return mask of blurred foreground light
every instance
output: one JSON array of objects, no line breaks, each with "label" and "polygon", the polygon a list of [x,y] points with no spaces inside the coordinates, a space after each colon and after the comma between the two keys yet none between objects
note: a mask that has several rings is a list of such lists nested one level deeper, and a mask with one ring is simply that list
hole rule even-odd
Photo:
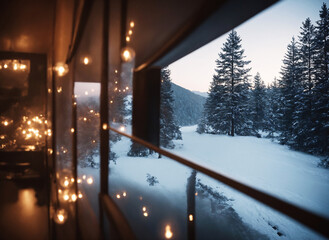
[{"label": "blurred foreground light", "polygon": [[134,21],[131,21],[130,23],[130,27],[133,28],[135,25]]},{"label": "blurred foreground light", "polygon": [[189,221],[192,222],[193,220],[194,219],[192,214],[189,214]]},{"label": "blurred foreground light", "polygon": [[122,198],[121,197],[120,194],[117,194],[116,197],[118,199]]},{"label": "blurred foreground light", "polygon": [[54,69],[59,77],[61,77],[67,74],[69,70],[68,65],[63,63],[58,63],[54,66],[53,70]]},{"label": "blurred foreground light", "polygon": [[135,56],[135,52],[132,48],[126,47],[122,49],[121,53],[121,57],[124,62],[130,62],[134,60]]},{"label": "blurred foreground light", "polygon": [[143,213],[144,217],[148,217],[148,213],[146,212]]},{"label": "blurred foreground light", "polygon": [[87,180],[88,185],[89,184],[92,184],[93,182],[93,178],[91,177],[90,176]]},{"label": "blurred foreground light", "polygon": [[124,132],[126,130],[124,126],[121,126],[120,129],[121,132]]},{"label": "blurred foreground light", "polygon": [[173,237],[173,233],[172,233],[170,225],[166,225],[165,230],[165,238],[167,239],[171,239]]},{"label": "blurred foreground light", "polygon": [[83,198],[83,195],[80,191],[78,194],[78,198],[81,198],[79,199]]},{"label": "blurred foreground light", "polygon": [[67,212],[63,209],[59,209],[55,212],[54,221],[58,224],[64,224],[66,222],[67,218]]},{"label": "blurred foreground light", "polygon": [[90,59],[88,57],[84,57],[83,60],[84,65],[88,65],[90,63]]},{"label": "blurred foreground light", "polygon": [[106,123],[102,123],[104,124],[102,126],[103,130],[107,130],[107,126],[108,127]]},{"label": "blurred foreground light", "polygon": [[71,197],[71,199],[74,203],[77,199],[77,195],[76,194],[72,194]]},{"label": "blurred foreground light", "polygon": [[123,197],[126,197],[127,195],[127,193],[125,192],[123,192]]}]

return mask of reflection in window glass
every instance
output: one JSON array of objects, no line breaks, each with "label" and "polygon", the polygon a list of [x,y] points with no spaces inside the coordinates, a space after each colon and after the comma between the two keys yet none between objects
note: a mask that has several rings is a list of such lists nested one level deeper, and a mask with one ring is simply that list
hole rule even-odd
[{"label": "reflection in window glass", "polygon": [[12,59],[7,59],[3,60],[0,60],[0,141],[0,149],[6,151],[40,151],[45,145],[45,136],[51,135],[51,130],[46,129],[47,122],[45,118],[43,101],[42,96],[35,96],[29,95],[29,88],[36,88],[35,92],[46,91],[42,88],[44,83],[36,83],[31,77],[38,78],[43,77],[41,74],[37,75],[34,73],[33,77],[30,73],[30,60]]}]

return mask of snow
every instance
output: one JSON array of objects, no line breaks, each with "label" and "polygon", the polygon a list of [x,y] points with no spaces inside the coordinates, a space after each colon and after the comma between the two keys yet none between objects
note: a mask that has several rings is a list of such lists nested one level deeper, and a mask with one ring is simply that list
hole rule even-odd
[{"label": "snow", "polygon": [[[176,149],[170,151],[185,158],[258,189],[329,218],[329,171],[318,167],[319,158],[314,156],[291,150],[287,147],[263,138],[237,136],[233,137],[219,135],[199,134],[195,132],[196,126],[181,128],[183,140],[175,141]],[[149,185],[145,178],[147,174],[156,177],[160,184],[156,184],[151,188],[158,192],[165,192],[170,196],[177,196],[168,199],[168,201],[177,201],[186,197],[186,182],[191,173],[191,169],[173,161],[165,158],[158,159],[157,153],[145,158],[131,157],[126,156],[130,145],[130,139],[122,138],[122,140],[114,144],[112,150],[118,155],[117,164],[111,164],[110,175],[110,181],[114,182],[119,178],[149,192]],[[233,200],[230,204],[242,219],[249,226],[273,239],[322,239],[322,237],[303,226],[262,204],[240,193],[221,183],[198,172],[197,177],[202,183],[217,189],[228,198]],[[283,236],[279,237],[278,232],[283,233]],[[82,172],[87,173],[86,168]]]}]

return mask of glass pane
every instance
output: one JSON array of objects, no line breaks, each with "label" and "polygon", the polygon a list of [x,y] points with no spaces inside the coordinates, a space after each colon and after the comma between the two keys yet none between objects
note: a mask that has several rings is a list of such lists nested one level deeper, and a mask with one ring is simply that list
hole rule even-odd
[{"label": "glass pane", "polygon": [[[78,195],[83,198],[81,207],[83,206],[86,208],[81,212],[84,214],[90,214],[87,218],[93,218],[97,223],[99,214],[98,200],[99,186],[99,157],[100,135],[99,137],[100,125],[99,103],[100,95],[100,83],[86,83],[76,82],[74,91],[76,96],[77,108],[77,136],[78,176]],[[85,211],[92,206],[92,212]]]},{"label": "glass pane", "polygon": [[[175,239],[186,239],[187,224],[186,217],[186,182],[190,174],[190,170],[182,165],[163,157],[156,153],[149,153],[150,150],[132,142],[127,137],[121,137],[121,140],[113,144],[112,148],[116,155],[115,161],[110,163],[109,188],[109,194],[116,202],[127,218],[138,239],[162,239],[171,237]],[[146,157],[140,157],[144,154],[151,154]],[[138,151],[139,156],[132,156],[132,153],[137,154]],[[133,152],[131,148],[135,148]]]},{"label": "glass pane", "polygon": [[[325,6],[320,1],[304,2],[297,6],[293,1],[282,1],[261,13],[216,40],[174,63],[167,68],[171,71],[164,78],[163,84],[171,79],[172,101],[162,98],[161,112],[165,112],[169,105],[173,110],[173,121],[168,125],[168,114],[162,114],[161,147],[169,149],[174,153],[244,183],[323,216],[329,218],[328,171],[328,131],[328,119],[323,117],[328,111],[328,97],[326,93],[328,78],[317,78],[315,72],[325,77],[325,69],[315,63],[319,61],[326,65],[325,60],[313,51],[317,44],[314,39],[325,39],[320,30]],[[177,125],[181,133],[182,141],[178,136]]]}]

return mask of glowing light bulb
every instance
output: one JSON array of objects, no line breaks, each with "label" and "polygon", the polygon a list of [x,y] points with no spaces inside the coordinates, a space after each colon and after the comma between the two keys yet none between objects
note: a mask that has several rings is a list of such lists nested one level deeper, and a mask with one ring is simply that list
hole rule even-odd
[{"label": "glowing light bulb", "polygon": [[126,41],[129,42],[130,42],[130,37],[128,36],[126,36]]},{"label": "glowing light bulb", "polygon": [[105,122],[102,126],[103,130],[107,130],[107,126],[108,127],[106,123]]},{"label": "glowing light bulb", "polygon": [[63,209],[58,209],[55,213],[54,217],[54,221],[58,224],[64,224],[67,219],[67,212]]},{"label": "glowing light bulb", "polygon": [[74,133],[75,131],[75,129],[73,128],[71,128],[71,133]]},{"label": "glowing light bulb", "polygon": [[6,64],[4,64],[4,68],[7,69],[8,67],[8,65]]},{"label": "glowing light bulb", "polygon": [[25,64],[21,64],[20,67],[21,70],[25,70],[27,67]]},{"label": "glowing light bulb", "polygon": [[79,177],[77,180],[77,183],[81,183],[82,181]]},{"label": "glowing light bulb", "polygon": [[57,63],[54,67],[54,69],[57,73],[58,76],[61,77],[67,74],[69,70],[68,67],[68,65],[66,64],[61,63]]},{"label": "glowing light bulb", "polygon": [[89,184],[92,184],[93,182],[93,178],[89,177],[87,180],[88,185]]},{"label": "glowing light bulb", "polygon": [[123,192],[123,197],[126,197],[127,195],[127,193],[125,192]]},{"label": "glowing light bulb", "polygon": [[130,62],[134,59],[135,55],[135,51],[131,48],[128,47],[124,48],[123,48],[121,53],[121,57],[124,62]]},{"label": "glowing light bulb", "polygon": [[173,237],[173,233],[172,233],[170,225],[166,225],[165,230],[165,238],[167,239],[171,239]]},{"label": "glowing light bulb", "polygon": [[192,222],[194,218],[192,214],[189,214],[189,221]]},{"label": "glowing light bulb", "polygon": [[88,65],[90,62],[88,57],[84,57],[83,61],[84,65]]},{"label": "glowing light bulb", "polygon": [[66,193],[63,197],[64,200],[67,201],[69,200],[69,195],[67,194]]},{"label": "glowing light bulb", "polygon": [[144,217],[148,217],[148,213],[146,212],[143,213]]},{"label": "glowing light bulb", "polygon": [[143,212],[147,211],[146,210],[146,207],[145,206],[142,208]]},{"label": "glowing light bulb", "polygon": [[121,126],[120,129],[120,131],[124,132],[125,131],[125,127],[123,126]]},{"label": "glowing light bulb", "polygon": [[131,31],[130,29],[128,32],[129,35],[132,35],[133,33],[132,29]]},{"label": "glowing light bulb", "polygon": [[83,198],[83,196],[81,192],[78,193],[78,198],[81,198],[79,199]]},{"label": "glowing light bulb", "polygon": [[16,62],[13,67],[14,70],[16,71],[18,68],[18,64]]},{"label": "glowing light bulb", "polygon": [[86,179],[86,175],[84,175],[81,177],[85,180]]},{"label": "glowing light bulb", "polygon": [[63,184],[64,184],[65,188],[66,187],[69,185],[69,181],[67,180],[65,180]]},{"label": "glowing light bulb", "polygon": [[76,194],[72,194],[71,197],[71,199],[74,203],[77,199],[77,195]]},{"label": "glowing light bulb", "polygon": [[122,198],[121,197],[120,194],[117,194],[116,197],[118,199]]},{"label": "glowing light bulb", "polygon": [[86,121],[87,121],[87,118],[84,117],[83,120]]},{"label": "glowing light bulb", "polygon": [[130,27],[133,28],[135,25],[134,21],[131,21],[130,23]]},{"label": "glowing light bulb", "polygon": [[8,121],[4,121],[3,125],[4,123],[4,126],[8,126],[9,124],[9,122]]}]

